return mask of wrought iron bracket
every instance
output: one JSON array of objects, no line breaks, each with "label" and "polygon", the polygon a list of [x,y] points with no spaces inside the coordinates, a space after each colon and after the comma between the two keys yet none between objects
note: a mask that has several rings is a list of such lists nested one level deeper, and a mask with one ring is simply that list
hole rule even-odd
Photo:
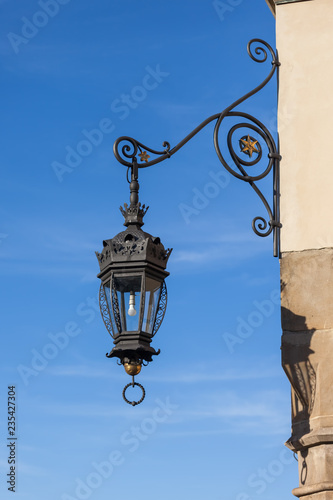
[{"label": "wrought iron bracket", "polygon": [[[230,105],[222,112],[212,115],[199,125],[181,141],[172,148],[168,142],[163,142],[163,150],[155,150],[128,136],[119,137],[115,142],[113,148],[116,159],[131,170],[131,183],[137,182],[138,169],[150,167],[171,157],[178,151],[208,124],[215,121],[214,134],[214,145],[218,158],[226,170],[235,177],[249,184],[259,197],[262,202],[267,213],[266,217],[260,216],[255,217],[252,222],[252,227],[255,234],[261,237],[266,237],[273,233],[273,255],[278,258],[280,245],[280,230],[282,226],[280,222],[279,200],[280,196],[279,175],[281,157],[279,151],[279,147],[275,142],[273,136],[263,123],[253,116],[234,109],[239,105],[265,87],[275,74],[278,79],[278,69],[280,65],[278,55],[267,42],[260,39],[253,39],[248,43],[247,50],[251,59],[258,63],[264,63],[270,53],[272,66],[267,76],[262,83]],[[245,120],[231,127],[227,135],[227,147],[234,165],[229,165],[221,151],[219,140],[219,133],[222,122],[228,117],[235,117]],[[273,196],[271,206],[256,183],[269,175],[272,170],[273,181]],[[247,129],[247,133],[238,140],[239,151],[235,152],[233,136],[240,129]],[[246,169],[253,167],[259,163],[260,173],[251,176]],[[263,145],[268,152],[265,159]],[[154,155],[151,160],[148,152]]]}]

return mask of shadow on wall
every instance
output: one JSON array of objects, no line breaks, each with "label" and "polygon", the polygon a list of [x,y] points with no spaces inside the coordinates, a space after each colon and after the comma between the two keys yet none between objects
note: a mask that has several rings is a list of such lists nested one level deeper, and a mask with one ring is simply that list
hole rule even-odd
[{"label": "shadow on wall", "polygon": [[[291,394],[292,402],[292,434],[286,444],[293,452],[299,452],[299,460],[302,459],[300,466],[300,481],[303,486],[306,482],[307,472],[306,458],[308,454],[308,450],[303,448],[299,439],[310,432],[310,417],[315,403],[316,383],[316,367],[311,364],[311,354],[315,353],[310,347],[312,339],[315,329],[307,329],[306,317],[295,314],[290,310],[285,307],[281,307],[281,318],[283,334],[282,337],[282,366],[291,384],[292,390]],[[285,283],[281,282],[281,291],[283,291]]]}]

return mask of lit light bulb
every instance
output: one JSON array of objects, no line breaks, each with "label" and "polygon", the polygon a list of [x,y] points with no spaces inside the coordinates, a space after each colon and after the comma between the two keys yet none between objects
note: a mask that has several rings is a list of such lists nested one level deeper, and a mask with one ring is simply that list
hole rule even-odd
[{"label": "lit light bulb", "polygon": [[131,316],[135,316],[137,312],[135,308],[135,294],[134,292],[130,292],[129,304],[128,315]]}]

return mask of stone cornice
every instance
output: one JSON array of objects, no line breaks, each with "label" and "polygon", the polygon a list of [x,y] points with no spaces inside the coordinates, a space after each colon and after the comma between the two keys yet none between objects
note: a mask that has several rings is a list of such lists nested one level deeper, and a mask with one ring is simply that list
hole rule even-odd
[{"label": "stone cornice", "polygon": [[273,14],[275,15],[276,11],[276,5],[291,3],[299,2],[304,1],[310,1],[308,0],[266,0],[266,2],[268,5]]},{"label": "stone cornice", "polygon": [[270,9],[273,14],[274,16],[275,14],[275,5],[274,0],[266,0],[266,2]]},{"label": "stone cornice", "polygon": [[308,486],[303,486],[292,490],[293,495],[299,497],[299,498],[311,495],[311,499],[313,494],[331,491],[333,491],[333,483],[328,481],[324,481],[324,482],[319,483]]}]

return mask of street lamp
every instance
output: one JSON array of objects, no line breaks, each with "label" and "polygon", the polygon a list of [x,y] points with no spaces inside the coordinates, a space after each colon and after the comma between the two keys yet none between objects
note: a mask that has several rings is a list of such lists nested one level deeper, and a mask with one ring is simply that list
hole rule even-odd
[{"label": "street lamp", "polygon": [[[142,230],[144,215],[149,208],[139,202],[138,164],[134,158],[131,168],[130,197],[130,205],[125,204],[120,209],[125,219],[126,230],[121,232],[111,239],[103,241],[103,249],[101,253],[96,252],[100,268],[98,276],[101,280],[99,296],[101,312],[106,328],[114,340],[114,346],[107,358],[118,357],[118,363],[123,365],[127,373],[132,376],[132,383],[127,384],[124,389],[123,394],[125,401],[134,406],[142,402],[145,396],[145,391],[142,385],[134,381],[134,376],[140,373],[141,367],[152,361],[152,356],[160,354],[160,350],[157,351],[150,345],[163,320],[167,303],[167,291],[165,279],[169,274],[165,269],[172,249],[165,249],[159,237],[154,237]],[[126,394],[127,387],[136,385],[140,387],[143,395],[139,401],[128,401]]]},{"label": "street lamp", "polygon": [[[279,256],[279,241],[281,224],[279,218],[279,170],[281,158],[278,148],[270,132],[261,121],[249,114],[233,109],[258,92],[270,81],[280,65],[278,56],[267,42],[259,39],[252,39],[248,44],[248,54],[254,62],[265,63],[270,52],[272,66],[268,75],[262,83],[221,112],[211,116],[205,120],[172,149],[168,141],[163,143],[163,150],[155,150],[128,136],[122,136],[115,141],[113,150],[117,160],[131,171],[131,205],[122,209],[127,229],[112,239],[103,242],[104,248],[101,254],[97,254],[101,271],[98,276],[102,281],[100,292],[100,303],[102,316],[107,329],[114,339],[114,347],[107,357],[117,357],[128,373],[133,376],[132,383],[126,386],[123,393],[124,399],[132,405],[140,404],[145,395],[143,387],[134,381],[134,376],[140,372],[141,365],[151,361],[153,355],[159,354],[149,345],[163,319],[166,305],[166,288],[164,280],[168,274],[165,269],[171,250],[166,250],[159,240],[142,231],[142,220],[146,210],[138,201],[138,169],[151,166],[170,158],[208,124],[215,121],[214,136],[214,145],[218,158],[227,171],[235,177],[249,184],[257,194],[264,205],[267,215],[255,217],[252,222],[252,228],[259,237],[266,237],[273,233],[273,256]],[[221,150],[219,139],[219,132],[223,120],[230,117],[246,120],[231,126],[226,138],[226,148],[234,165],[230,166]],[[258,186],[258,182],[267,176],[273,172],[273,197],[271,206]],[[136,402],[129,402],[124,391],[131,385],[139,385],[142,390],[142,398]],[[258,165],[259,170],[250,174],[246,171]]]}]

